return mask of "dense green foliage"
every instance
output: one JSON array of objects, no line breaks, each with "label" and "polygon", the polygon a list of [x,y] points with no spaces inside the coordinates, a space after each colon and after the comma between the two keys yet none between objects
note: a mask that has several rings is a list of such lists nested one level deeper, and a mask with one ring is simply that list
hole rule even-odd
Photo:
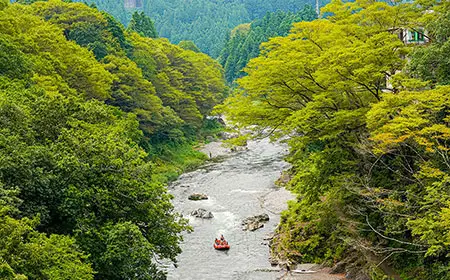
[{"label": "dense green foliage", "polygon": [[174,212],[170,197],[163,183],[177,175],[184,169],[202,161],[205,156],[193,150],[192,141],[197,139],[206,123],[205,118],[226,93],[225,83],[220,65],[208,56],[172,45],[165,39],[146,38],[133,31],[138,31],[147,37],[148,21],[139,14],[142,24],[137,20],[128,33],[112,16],[80,3],[70,3],[54,0],[26,5],[5,3],[0,9],[0,279],[109,279],[164,279],[165,275],[154,261],[164,259],[174,262],[180,250],[181,233],[189,228],[184,219]]},{"label": "dense green foliage", "polygon": [[[328,17],[314,20],[312,8],[299,9],[307,2],[287,1],[152,1],[143,3],[143,9],[155,19],[158,31],[180,45],[173,45],[166,39],[158,39],[152,20],[143,13],[108,1],[95,1],[100,8],[112,11],[124,22],[131,21],[127,29],[110,15],[82,4],[52,0],[47,2],[21,1],[30,5],[0,3],[0,279],[165,279],[156,260],[176,261],[182,232],[189,229],[184,218],[175,212],[164,184],[182,171],[197,166],[205,157],[192,149],[192,142],[218,126],[206,117],[227,94],[223,70],[218,62],[201,53],[200,49],[217,56],[229,27],[236,25],[220,58],[230,82],[241,75],[243,66],[247,75],[237,81],[239,86],[219,109],[239,127],[250,127],[262,135],[280,138],[289,135],[290,189],[298,195],[283,215],[272,246],[272,253],[280,258],[300,262],[347,262],[349,274],[362,271],[374,279],[447,279],[450,274],[450,157],[449,14],[449,1],[420,0],[410,1],[334,0],[321,10]],[[400,29],[423,30],[431,42],[424,45],[406,45],[397,37]],[[266,13],[266,11],[287,10],[293,13]]]},{"label": "dense green foliage", "polygon": [[159,37],[158,36],[156,29],[152,20],[142,12],[137,12],[133,13],[132,17],[128,26],[128,30],[136,32],[140,35],[144,37],[155,38]]},{"label": "dense green foliage", "polygon": [[424,27],[425,25],[426,35],[431,40],[431,44],[428,46],[416,49],[411,56],[412,60],[409,69],[417,77],[429,81],[434,85],[446,85],[450,84],[450,56],[448,55],[450,51],[450,41],[448,40],[450,37],[450,11],[445,9],[439,12],[442,13],[438,21],[434,20],[434,14],[426,15],[422,20]]},{"label": "dense green foliage", "polygon": [[178,45],[179,46],[184,49],[186,50],[190,50],[196,52],[201,52],[199,48],[196,46],[194,42],[188,40],[184,40],[179,42]]},{"label": "dense green foliage", "polygon": [[[124,24],[128,24],[131,18],[131,14],[137,9],[143,11],[154,20],[158,32],[161,37],[167,38],[173,43],[178,43],[184,40],[191,40],[204,52],[209,54],[214,57],[217,57],[225,44],[227,32],[239,24],[251,22],[252,20],[262,18],[267,12],[284,11],[289,11],[295,13],[299,11],[306,5],[315,6],[315,0],[267,0],[263,1],[257,0],[229,0],[225,1],[205,0],[183,1],[185,0],[159,0],[143,1],[123,0],[119,1],[105,0],[90,0],[89,3],[93,2],[102,10],[106,11],[113,15]],[[126,8],[125,2],[132,2],[136,8]],[[319,1],[323,4],[329,1]]]},{"label": "dense green foliage", "polygon": [[262,19],[258,19],[248,24],[242,24],[238,26],[232,31],[228,40],[218,59],[221,64],[224,68],[226,78],[229,83],[244,75],[243,69],[251,59],[259,56],[259,47],[262,42],[266,42],[271,38],[279,36],[286,36],[292,27],[293,22],[308,21],[316,19],[317,15],[312,6],[307,6],[297,13],[279,11],[274,13],[267,13]]},{"label": "dense green foliage", "polygon": [[[290,189],[299,195],[297,200],[290,203],[289,208],[284,214],[272,247],[273,253],[281,258],[301,262],[348,262],[350,274],[365,272],[373,279],[448,279],[450,272],[449,206],[450,202],[449,174],[450,114],[450,88],[446,86],[434,87],[448,80],[447,68],[448,18],[450,7],[448,1],[400,1],[392,6],[383,1],[359,0],[349,2],[334,0],[321,11],[329,14],[326,19],[297,23],[287,37],[275,38],[264,44],[260,56],[250,61],[246,71],[248,75],[238,80],[239,88],[219,109],[227,114],[228,119],[243,127],[252,127],[261,133],[276,138],[289,135],[290,154],[288,160],[292,163]],[[401,28],[428,29],[432,43],[424,46],[404,45],[397,35]],[[386,78],[390,79],[393,89],[386,88]]]},{"label": "dense green foliage", "polygon": [[25,218],[19,218],[17,219],[10,217],[18,213],[17,207],[21,202],[16,196],[17,190],[6,190],[2,184],[0,190],[0,258],[1,262],[0,267],[0,277],[5,280],[22,279],[93,279],[93,271],[89,263],[84,263],[87,257],[81,253],[78,247],[74,243],[74,239],[67,236],[53,234],[49,237],[42,233],[37,232],[35,228],[39,223],[39,217],[33,219]]}]

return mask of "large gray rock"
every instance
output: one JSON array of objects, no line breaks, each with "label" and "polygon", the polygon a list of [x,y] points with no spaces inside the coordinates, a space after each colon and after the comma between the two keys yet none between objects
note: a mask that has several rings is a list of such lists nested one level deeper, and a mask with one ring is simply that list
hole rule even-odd
[{"label": "large gray rock", "polygon": [[195,194],[191,194],[188,198],[190,200],[195,200],[193,201],[202,200],[207,200],[208,198],[209,197],[205,194],[199,193],[193,193]]},{"label": "large gray rock", "polygon": [[260,222],[252,222],[247,224],[246,224],[243,229],[244,230],[254,231],[263,227],[264,227],[264,223]]},{"label": "large gray rock", "polygon": [[195,210],[191,212],[191,215],[198,218],[206,219],[210,219],[214,217],[212,213],[211,212],[201,208],[196,210]]},{"label": "large gray rock", "polygon": [[292,178],[291,174],[287,173],[289,172],[283,171],[285,172],[282,172],[281,176],[277,179],[276,184],[280,186],[285,186],[289,183]]},{"label": "large gray rock", "polygon": [[247,218],[242,221],[242,225],[244,225],[251,222],[266,222],[270,220],[269,215],[264,213],[264,214],[257,215],[253,216]]},{"label": "large gray rock", "polygon": [[258,215],[246,218],[242,222],[244,232],[245,230],[254,231],[260,228],[264,227],[264,223],[270,220],[268,214],[260,214],[262,215]]}]

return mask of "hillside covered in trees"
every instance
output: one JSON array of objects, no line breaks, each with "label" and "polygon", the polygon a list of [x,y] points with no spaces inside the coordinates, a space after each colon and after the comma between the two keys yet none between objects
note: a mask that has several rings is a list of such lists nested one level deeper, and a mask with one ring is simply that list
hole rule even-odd
[{"label": "hillside covered in trees", "polygon": [[[107,11],[115,17],[125,25],[130,21],[132,13],[137,10],[142,11],[147,15],[151,17],[160,36],[167,38],[173,43],[178,44],[180,41],[187,40],[193,41],[202,51],[214,57],[217,57],[225,44],[227,33],[236,26],[243,23],[248,23],[255,19],[260,19],[268,12],[284,11],[296,13],[302,9],[305,5],[315,6],[315,0],[229,0],[225,1],[205,0],[195,0],[191,1],[177,0],[150,0],[146,1],[132,0],[123,0],[119,1],[107,0],[91,0],[87,3],[95,3],[99,9]],[[321,6],[329,1],[320,1]]]},{"label": "hillside covered in trees", "polygon": [[261,43],[268,41],[271,38],[279,36],[286,36],[289,32],[294,22],[309,21],[316,19],[317,17],[316,11],[310,6],[305,6],[303,9],[296,13],[280,11],[266,14],[263,18],[255,20],[250,23],[242,24],[236,27],[232,30],[223,50],[222,50],[218,59],[221,64],[224,68],[226,79],[230,83],[244,74],[243,69],[246,66],[250,59],[258,56]]},{"label": "hillside covered in trees", "polygon": [[[327,17],[309,22],[296,23],[288,36],[275,38],[263,44],[260,56],[251,60],[246,69],[247,76],[238,80],[239,87],[218,110],[226,113],[229,120],[241,127],[250,127],[257,131],[256,135],[263,135],[278,139],[289,135],[290,154],[287,159],[292,165],[288,186],[297,196],[282,217],[280,226],[272,243],[272,254],[280,259],[301,263],[309,262],[334,264],[340,261],[340,270],[353,279],[362,273],[366,279],[416,279],[425,280],[450,279],[450,205],[449,164],[450,127],[449,45],[450,31],[448,21],[450,14],[449,1],[420,0],[390,2],[365,0],[347,1],[335,0],[321,10]],[[414,39],[422,37],[422,44]]]},{"label": "hillside covered in trees", "polygon": [[[286,174],[290,179],[285,186],[297,195],[284,213],[271,244],[272,255],[283,262],[334,264],[350,278],[440,280],[449,279],[450,271],[450,2],[433,0],[399,1],[356,0],[352,1],[333,0],[321,10],[323,17],[316,19],[307,1],[205,1],[116,1],[96,0],[99,9],[83,4],[54,0],[38,2],[25,0],[12,4],[7,0],[0,0],[0,279],[166,279],[161,262],[174,264],[181,249],[182,233],[192,231],[186,219],[175,211],[165,184],[185,170],[196,166],[206,158],[191,146],[218,124],[206,118],[213,110],[226,114],[227,120],[238,127],[256,131],[230,141],[245,143],[246,137],[269,137],[287,142],[291,167]],[[224,77],[230,82],[237,78],[237,87],[230,95]],[[199,50],[218,56],[225,44],[219,63]],[[100,9],[111,11],[119,20]],[[226,40],[225,34],[237,25]]]},{"label": "hillside covered in trees", "polygon": [[222,101],[227,92],[221,66],[207,55],[184,49],[169,43],[167,39],[154,39],[140,28],[148,21],[141,15],[128,31],[110,15],[80,3],[69,3],[53,0],[25,5],[0,0],[0,279],[165,279],[164,273],[157,264],[158,259],[173,262],[180,251],[181,233],[190,229],[184,219],[175,212],[164,184],[183,170],[203,161],[205,156],[193,150],[191,145],[210,124],[205,118],[216,104]]}]

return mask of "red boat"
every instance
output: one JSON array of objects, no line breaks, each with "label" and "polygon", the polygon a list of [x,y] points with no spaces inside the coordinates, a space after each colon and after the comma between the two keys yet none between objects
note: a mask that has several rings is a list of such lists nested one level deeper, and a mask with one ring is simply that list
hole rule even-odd
[{"label": "red boat", "polygon": [[228,243],[225,239],[223,235],[221,233],[220,238],[221,239],[216,238],[213,247],[214,245],[214,249],[219,250],[228,250],[230,249],[230,245]]},{"label": "red boat", "polygon": [[213,245],[216,250],[228,250],[230,249],[230,245],[228,244],[218,244],[214,243],[214,245]]}]

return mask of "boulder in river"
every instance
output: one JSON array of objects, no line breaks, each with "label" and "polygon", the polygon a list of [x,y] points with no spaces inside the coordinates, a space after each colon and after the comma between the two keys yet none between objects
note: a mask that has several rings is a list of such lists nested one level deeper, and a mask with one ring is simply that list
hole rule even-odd
[{"label": "boulder in river", "polygon": [[201,208],[198,209],[191,212],[191,215],[198,218],[206,219],[210,219],[214,217],[212,213],[211,212]]},{"label": "boulder in river", "polygon": [[244,232],[245,230],[254,231],[260,228],[264,227],[264,223],[270,220],[268,214],[260,214],[262,215],[258,215],[246,218],[242,222]]},{"label": "boulder in river", "polygon": [[254,231],[260,228],[264,227],[264,223],[260,222],[252,222],[247,224],[246,224],[243,229],[244,230]]},{"label": "boulder in river", "polygon": [[202,200],[207,200],[208,198],[209,197],[205,194],[201,193],[193,193],[195,194],[191,194],[188,198],[190,200],[195,200],[193,201]]}]

